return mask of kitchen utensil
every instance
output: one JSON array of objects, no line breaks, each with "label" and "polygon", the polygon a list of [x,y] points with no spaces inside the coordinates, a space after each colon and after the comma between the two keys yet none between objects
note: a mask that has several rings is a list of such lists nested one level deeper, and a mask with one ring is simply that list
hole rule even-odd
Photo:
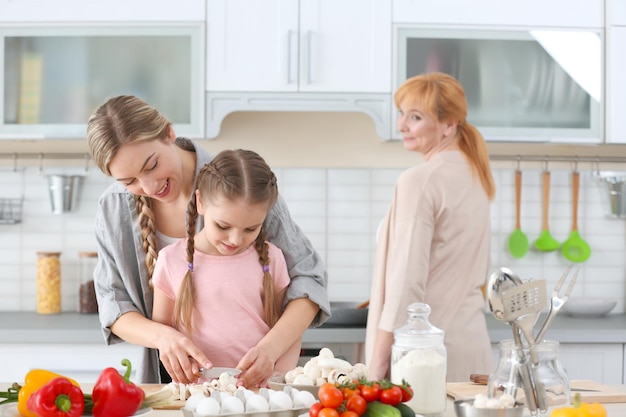
[{"label": "kitchen utensil", "polygon": [[224,372],[231,376],[238,376],[242,371],[234,368],[222,367],[212,367],[208,369],[204,368],[200,368],[200,372],[202,376],[208,379],[212,379],[219,378]]},{"label": "kitchen utensil", "polygon": [[[525,373],[528,371],[530,377],[529,380],[532,391],[535,396],[537,406],[542,413],[547,412],[547,400],[544,388],[541,381],[534,374],[534,368],[538,365],[539,361],[534,345],[533,328],[538,316],[546,303],[546,287],[545,280],[531,280],[518,285],[511,289],[507,290],[502,293],[502,302],[504,311],[503,320],[515,324],[518,328],[518,333],[514,332],[514,340],[518,350],[523,352],[524,347],[519,332],[523,333],[526,340],[531,361],[531,365],[522,366],[519,370]],[[522,353],[520,356],[523,360],[527,360]]]},{"label": "kitchen utensil", "polygon": [[520,330],[515,322],[504,320],[504,314],[503,295],[507,290],[515,288],[520,280],[519,277],[506,268],[500,268],[489,276],[487,283],[487,295],[489,306],[495,318],[508,324],[512,327],[514,339],[518,348],[518,360],[519,366],[511,366],[511,374],[505,392],[514,396],[515,382],[515,372],[519,372],[526,399],[527,406],[532,415],[537,413],[537,404],[531,379],[530,370],[527,359],[523,355],[522,343],[520,335]]},{"label": "kitchen utensil", "polygon": [[521,229],[521,222],[520,218],[521,206],[521,196],[522,174],[518,168],[515,173],[515,187],[516,209],[516,222],[515,229],[509,237],[508,244],[509,250],[512,256],[516,258],[521,258],[527,254],[529,244],[527,236]]},{"label": "kitchen utensil", "polygon": [[549,204],[550,182],[550,173],[546,168],[543,172],[543,191],[542,214],[542,229],[539,237],[535,240],[534,245],[537,250],[547,252],[556,250],[560,247],[560,243],[552,237],[549,231]]},{"label": "kitchen utensil", "polygon": [[579,172],[575,170],[572,173],[572,194],[573,210],[572,227],[568,239],[563,244],[561,250],[562,254],[569,260],[573,262],[585,262],[590,256],[591,250],[587,242],[581,238],[578,229],[577,220],[579,189]]},{"label": "kitchen utensil", "polygon": [[[560,309],[567,301],[572,291],[580,268],[576,268],[574,274],[570,276],[573,265],[570,265],[561,276],[558,281],[552,292],[549,310],[547,315],[538,332],[534,339],[535,343],[540,343],[551,322],[554,318]],[[558,295],[565,282],[569,276],[572,277],[567,288],[562,296]]]},{"label": "kitchen utensil", "polygon": [[474,399],[468,399],[464,400],[456,400],[454,403],[455,412],[457,417],[522,417],[524,409],[523,404],[516,403],[514,407],[500,408],[481,408],[473,406]]}]

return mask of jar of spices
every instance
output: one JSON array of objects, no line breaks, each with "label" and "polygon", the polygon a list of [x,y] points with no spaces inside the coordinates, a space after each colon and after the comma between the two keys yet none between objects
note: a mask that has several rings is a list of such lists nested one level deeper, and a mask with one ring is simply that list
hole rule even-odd
[{"label": "jar of spices", "polygon": [[79,277],[79,286],[78,309],[79,313],[86,314],[94,314],[98,312],[98,308],[95,291],[94,280],[94,269],[97,262],[97,252],[79,252],[79,262],[80,266]]},{"label": "jar of spices", "polygon": [[409,383],[414,392],[412,399],[407,403],[416,413],[431,417],[442,415],[446,408],[446,382],[447,354],[444,342],[444,331],[432,325],[429,321],[431,310],[429,304],[419,303],[413,303],[407,307],[409,317],[405,324],[394,331],[394,342],[391,355],[391,383],[402,384],[403,380]]},{"label": "jar of spices", "polygon": [[60,252],[37,252],[37,302],[36,311],[40,314],[56,314],[61,312],[61,279]]}]

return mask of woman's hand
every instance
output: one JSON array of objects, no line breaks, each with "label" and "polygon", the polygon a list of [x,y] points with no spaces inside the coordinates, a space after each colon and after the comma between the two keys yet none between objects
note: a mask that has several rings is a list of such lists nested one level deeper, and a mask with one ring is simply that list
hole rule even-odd
[{"label": "woman's hand", "polygon": [[200,349],[195,346],[190,338],[168,326],[168,330],[160,334],[158,339],[156,348],[159,350],[159,356],[161,361],[174,382],[185,383],[185,384],[197,382],[201,367],[208,368],[213,365]]},{"label": "woman's hand", "polygon": [[273,373],[275,361],[271,358],[271,354],[258,345],[248,351],[240,361],[236,367],[242,371],[238,378],[238,385],[240,385],[248,388],[267,387],[267,381],[272,374]]}]

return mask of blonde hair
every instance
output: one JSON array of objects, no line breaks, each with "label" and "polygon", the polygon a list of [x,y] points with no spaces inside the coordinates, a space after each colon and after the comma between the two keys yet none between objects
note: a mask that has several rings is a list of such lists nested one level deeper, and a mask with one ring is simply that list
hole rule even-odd
[{"label": "blonde hair", "polygon": [[439,122],[457,122],[458,145],[477,174],[489,199],[493,199],[495,195],[495,185],[490,167],[489,155],[486,143],[481,133],[471,124],[467,122],[467,102],[463,88],[455,78],[447,74],[439,72],[433,72],[412,77],[405,81],[397,90],[394,97],[395,106],[399,108],[404,103],[419,103],[422,108]]},{"label": "blonde hair", "polygon": [[[158,140],[166,141],[171,122],[145,101],[137,97],[125,95],[112,98],[108,100],[94,111],[88,119],[87,128],[87,139],[90,153],[94,162],[106,175],[111,176],[109,164],[123,145],[127,144]],[[150,198],[135,195],[135,202],[139,225],[141,232],[143,249],[146,254],[145,262],[148,272],[148,278],[152,277],[158,252],[154,214]]]},{"label": "blonde hair", "polygon": [[[268,204],[268,209],[274,205],[278,197],[278,191],[276,177],[262,157],[251,150],[223,150],[209,163],[203,166],[196,178],[196,187],[203,202],[209,202],[216,198],[223,197],[230,201],[242,199],[249,204]],[[186,328],[190,334],[193,328],[192,315],[195,295],[192,281],[193,275],[194,241],[198,214],[196,193],[194,192],[187,208],[187,240],[186,255],[189,266],[177,295],[174,308],[173,323],[176,328]],[[274,326],[280,316],[279,308],[276,303],[276,293],[273,280],[269,270],[269,256],[265,233],[262,227],[254,243],[263,272],[263,290],[262,299],[266,322],[270,328]]]}]

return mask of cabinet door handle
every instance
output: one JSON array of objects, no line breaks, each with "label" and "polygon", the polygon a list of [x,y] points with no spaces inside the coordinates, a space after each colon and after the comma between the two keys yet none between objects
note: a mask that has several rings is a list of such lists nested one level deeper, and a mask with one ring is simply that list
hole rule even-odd
[{"label": "cabinet door handle", "polygon": [[294,70],[297,66],[297,62],[293,60],[297,57],[297,53],[295,53],[294,48],[298,46],[294,44],[294,39],[295,31],[289,30],[287,34],[287,83],[291,84],[295,82],[293,75],[295,71]]},{"label": "cabinet door handle", "polygon": [[307,52],[306,54],[307,58],[306,69],[307,67],[306,74],[306,80],[307,84],[311,84],[315,82],[314,66],[312,61],[314,55],[312,51],[314,47],[314,34],[311,30],[306,32],[306,38]]}]

